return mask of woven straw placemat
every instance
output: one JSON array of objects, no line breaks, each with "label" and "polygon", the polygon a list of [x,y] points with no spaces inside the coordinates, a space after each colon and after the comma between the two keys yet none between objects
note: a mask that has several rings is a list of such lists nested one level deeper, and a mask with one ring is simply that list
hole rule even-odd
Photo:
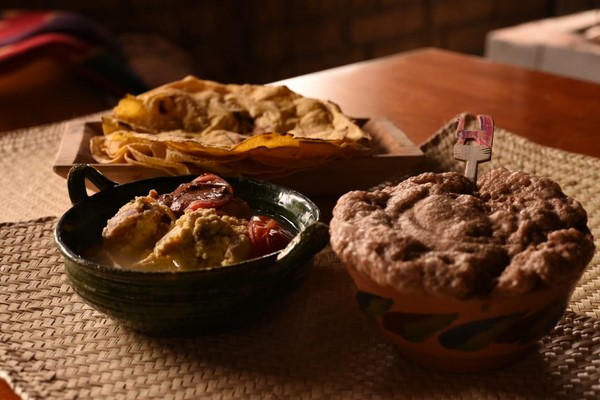
[{"label": "woven straw placemat", "polygon": [[[8,222],[28,220],[48,216],[60,216],[71,207],[68,195],[65,179],[54,173],[52,168],[63,134],[69,123],[63,122],[5,132],[0,132],[0,195],[0,202],[3,206],[0,215],[0,222]],[[71,120],[74,122],[80,120],[98,120],[100,113]]]},{"label": "woven straw placemat", "polygon": [[[382,399],[391,398],[540,398],[598,398],[600,394],[600,302],[599,298],[600,272],[598,252],[577,289],[569,310],[554,330],[540,341],[537,350],[513,366],[488,373],[458,375],[433,372],[406,362],[364,317],[355,301],[351,281],[329,248],[317,256],[307,281],[273,310],[252,324],[228,333],[196,338],[153,338],[130,331],[90,308],[74,294],[64,276],[61,258],[53,243],[52,231],[56,222],[56,215],[49,217],[0,224],[0,374],[24,399],[141,398],[147,399],[296,398]],[[596,183],[600,160],[545,148],[498,129],[494,145],[494,164],[549,176],[558,181],[567,193],[581,201],[590,214],[590,226],[596,238],[600,237],[599,212],[600,185]],[[460,165],[446,160],[453,144],[453,127],[449,125],[436,134],[424,147],[431,169],[459,169]],[[63,198],[54,203],[57,211],[66,205]]]},{"label": "woven straw placemat", "polygon": [[70,288],[64,276],[60,257],[51,239],[55,219],[0,225],[1,260],[0,281],[5,290],[0,293],[0,359],[4,375],[23,398],[56,399],[97,398],[189,399],[262,398],[298,399],[303,398],[347,399],[406,398],[452,398],[471,399],[494,398],[596,398],[600,393],[600,321],[569,312],[552,333],[541,341],[537,352],[509,368],[483,374],[463,375],[440,374],[413,365],[403,360],[367,321],[355,303],[351,282],[329,249],[319,254],[308,280],[276,309],[253,324],[229,333],[191,339],[153,338],[137,334],[120,326],[82,303]]}]

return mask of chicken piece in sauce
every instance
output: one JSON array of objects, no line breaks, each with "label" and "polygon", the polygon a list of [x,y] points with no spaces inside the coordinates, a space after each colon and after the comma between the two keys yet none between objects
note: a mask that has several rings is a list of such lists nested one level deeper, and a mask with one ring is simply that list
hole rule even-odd
[{"label": "chicken piece in sauce", "polygon": [[283,249],[293,236],[273,219],[263,216],[253,216],[249,207],[245,201],[235,196],[232,188],[227,181],[213,174],[207,173],[188,183],[182,184],[172,192],[160,195],[153,189],[146,197],[138,197],[122,207],[116,215],[108,221],[107,227],[103,231],[104,249],[116,263],[123,267],[148,270],[180,270],[199,269],[232,264]]},{"label": "chicken piece in sauce", "polygon": [[156,242],[170,230],[177,218],[170,208],[160,203],[152,194],[145,196],[139,196],[122,207],[113,218],[109,220],[102,233],[104,249],[116,263],[126,265],[145,257],[153,251]]}]

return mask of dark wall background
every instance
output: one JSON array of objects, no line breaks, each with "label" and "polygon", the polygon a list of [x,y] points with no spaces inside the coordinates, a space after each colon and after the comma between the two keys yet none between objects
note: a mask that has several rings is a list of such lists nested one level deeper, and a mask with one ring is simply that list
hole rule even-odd
[{"label": "dark wall background", "polygon": [[75,11],[99,22],[124,41],[129,48],[138,43],[137,54],[140,58],[154,51],[160,54],[160,46],[142,42],[144,37],[161,39],[163,44],[182,51],[181,57],[168,56],[161,61],[183,71],[189,69],[200,77],[226,82],[241,82],[264,83],[327,68],[426,46],[433,46],[473,54],[483,55],[486,32],[491,30],[520,23],[600,7],[598,0],[194,0],[17,0],[3,0],[0,4],[1,9],[50,9]]}]

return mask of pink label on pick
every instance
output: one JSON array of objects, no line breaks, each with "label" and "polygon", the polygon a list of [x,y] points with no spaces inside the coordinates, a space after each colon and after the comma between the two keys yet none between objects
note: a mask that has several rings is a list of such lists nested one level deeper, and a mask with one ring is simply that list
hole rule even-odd
[{"label": "pink label on pick", "polygon": [[486,146],[491,148],[492,146],[494,130],[494,123],[492,117],[485,115],[478,115],[477,117],[479,121],[480,129],[478,130],[465,130],[465,121],[464,117],[459,119],[456,134],[458,139],[457,144],[465,145],[470,141],[474,141],[480,145]]}]

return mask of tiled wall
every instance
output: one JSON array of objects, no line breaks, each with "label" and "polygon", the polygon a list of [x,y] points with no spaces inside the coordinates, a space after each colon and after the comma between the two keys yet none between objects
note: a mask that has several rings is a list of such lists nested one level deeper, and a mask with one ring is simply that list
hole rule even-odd
[{"label": "tiled wall", "polygon": [[157,33],[186,50],[192,56],[195,73],[204,78],[232,82],[248,82],[263,83],[348,63],[408,50],[424,46],[434,46],[474,54],[483,54],[485,34],[490,30],[523,22],[600,6],[599,1],[587,0],[168,0],[96,0],[92,1],[70,0],[4,0],[0,6],[6,8],[42,8],[65,9],[79,12],[96,20],[118,34],[128,32]]}]

